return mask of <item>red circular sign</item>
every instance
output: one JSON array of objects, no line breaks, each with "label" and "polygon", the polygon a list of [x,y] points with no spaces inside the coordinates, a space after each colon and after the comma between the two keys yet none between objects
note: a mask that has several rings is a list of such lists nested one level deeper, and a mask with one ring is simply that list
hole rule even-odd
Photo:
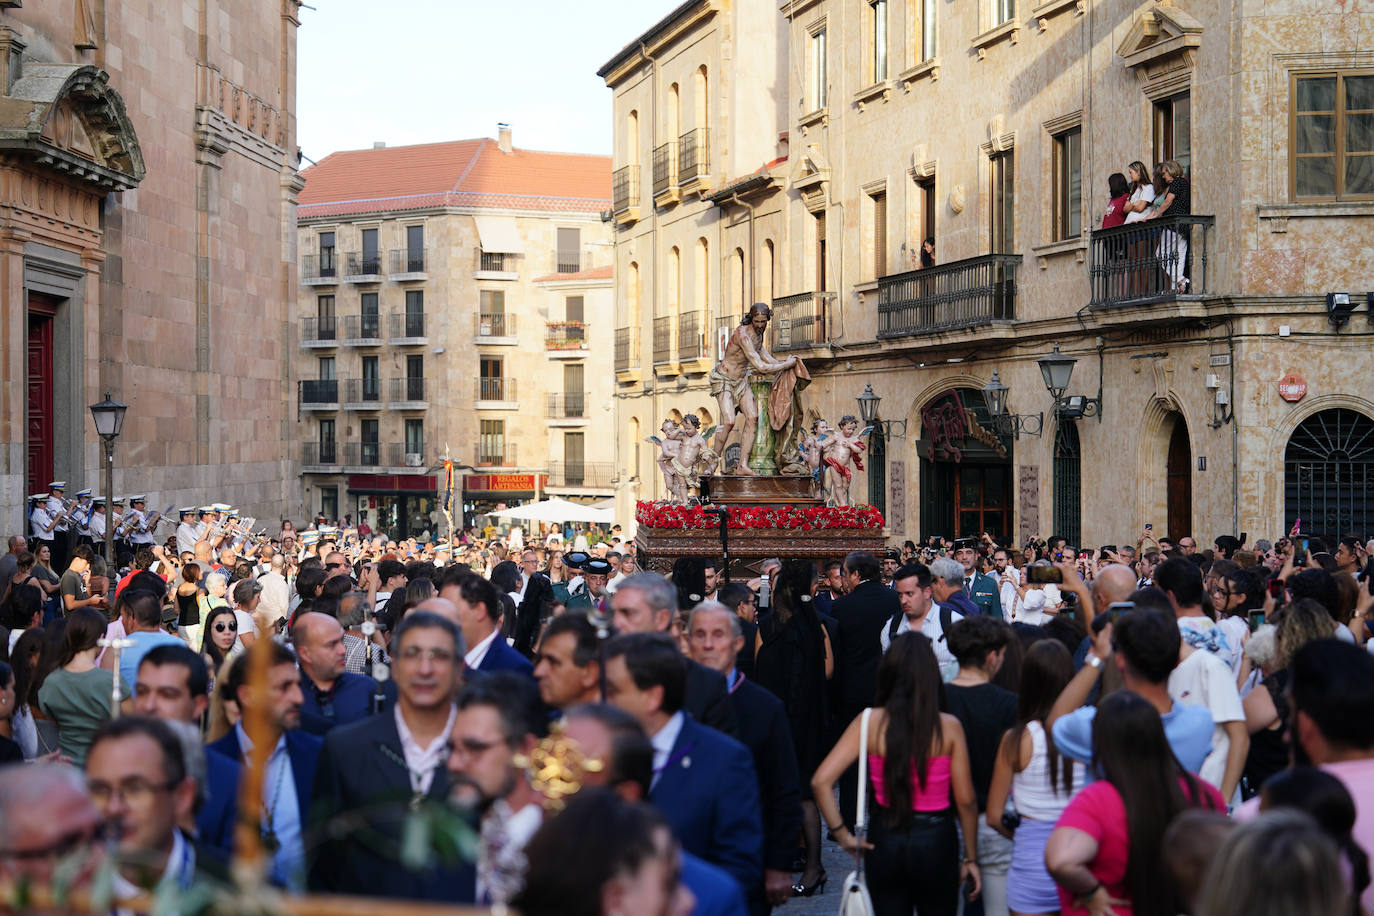
[{"label": "red circular sign", "polygon": [[1280,379],[1278,383],[1279,394],[1285,401],[1296,402],[1301,400],[1307,392],[1307,383],[1301,376],[1294,373],[1289,373]]}]

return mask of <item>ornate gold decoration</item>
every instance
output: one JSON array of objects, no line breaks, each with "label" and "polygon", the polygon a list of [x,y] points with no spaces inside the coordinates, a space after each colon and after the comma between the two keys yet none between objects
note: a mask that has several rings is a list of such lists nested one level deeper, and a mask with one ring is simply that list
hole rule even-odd
[{"label": "ornate gold decoration", "polygon": [[526,769],[532,785],[545,799],[544,808],[556,811],[564,807],[566,798],[580,791],[585,774],[602,772],[605,768],[604,762],[586,755],[578,742],[563,733],[560,724],[527,755],[516,755],[513,761],[517,767]]}]

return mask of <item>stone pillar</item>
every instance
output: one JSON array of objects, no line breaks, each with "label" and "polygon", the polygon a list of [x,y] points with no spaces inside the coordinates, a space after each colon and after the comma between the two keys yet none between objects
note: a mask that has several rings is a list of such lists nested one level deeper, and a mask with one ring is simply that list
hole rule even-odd
[{"label": "stone pillar", "polygon": [[749,468],[759,474],[770,475],[777,474],[778,468],[775,459],[775,435],[772,429],[769,414],[769,397],[771,393],[771,381],[754,378],[749,382],[758,412],[758,419],[752,448],[749,454],[748,463]]}]

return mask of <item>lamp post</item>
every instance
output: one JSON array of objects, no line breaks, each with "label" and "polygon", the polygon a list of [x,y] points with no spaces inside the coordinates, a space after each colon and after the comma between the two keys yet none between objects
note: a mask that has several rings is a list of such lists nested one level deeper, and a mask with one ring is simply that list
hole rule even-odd
[{"label": "lamp post", "polygon": [[866,383],[863,393],[856,398],[859,407],[860,417],[865,427],[881,425],[884,438],[901,439],[905,438],[907,433],[907,420],[893,421],[879,419],[878,409],[882,398],[874,393],[871,387],[871,383]]},{"label": "lamp post", "polygon": [[1009,435],[1018,438],[1022,432],[1039,437],[1042,433],[1043,425],[1043,414],[1026,415],[1006,413],[1007,401],[1010,389],[1001,382],[998,371],[994,369],[991,381],[982,389],[990,418],[997,433],[1003,436]]},{"label": "lamp post", "polygon": [[1041,357],[1037,360],[1046,388],[1054,399],[1056,417],[1072,420],[1076,420],[1086,416],[1096,416],[1101,423],[1102,407],[1102,348],[1098,348],[1099,362],[1099,391],[1096,399],[1081,395],[1065,396],[1067,391],[1077,359],[1060,353],[1057,343],[1050,354]]},{"label": "lamp post", "polygon": [[104,400],[89,407],[97,433],[103,440],[106,460],[105,465],[105,555],[107,563],[113,568],[114,561],[113,550],[113,480],[114,440],[120,435],[127,405],[113,400],[107,390]]}]

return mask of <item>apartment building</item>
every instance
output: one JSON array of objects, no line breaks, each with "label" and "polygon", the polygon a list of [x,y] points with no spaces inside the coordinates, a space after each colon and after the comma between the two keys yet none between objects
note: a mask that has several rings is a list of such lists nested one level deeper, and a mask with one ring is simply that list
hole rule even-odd
[{"label": "apartment building", "polygon": [[[990,532],[1018,540],[1056,532],[1089,544],[1136,536],[1148,522],[1159,533],[1278,535],[1301,515],[1304,530],[1330,535],[1374,529],[1374,401],[1370,397],[1368,261],[1374,227],[1373,71],[1351,14],[1287,0],[1258,9],[1200,0],[1171,4],[1105,0],[987,0],[959,6],[924,0],[789,0],[771,9],[786,30],[779,46],[785,90],[771,93],[788,140],[785,163],[772,167],[783,203],[770,259],[748,246],[743,271],[756,286],[766,276],[775,308],[773,347],[802,355],[815,377],[809,400],[827,418],[869,410],[876,422],[859,491],[886,512],[892,536]],[[1134,162],[1180,162],[1191,183],[1191,212],[1183,216],[1102,231],[1108,176]],[[616,88],[617,169],[625,165],[629,99]],[[667,33],[712,5],[685,4],[655,29]],[[640,430],[626,424],[617,432],[630,466]],[[635,298],[632,275],[617,273],[617,303]],[[935,265],[919,270],[921,242],[934,238]],[[729,149],[739,122],[714,139]],[[632,229],[619,228],[616,266]]]},{"label": "apartment building", "polygon": [[446,454],[459,468],[457,524],[502,504],[513,505],[547,491],[583,499],[611,496],[612,443],[594,429],[609,424],[613,343],[610,232],[600,216],[610,205],[610,160],[604,157],[530,151],[513,147],[510,129],[503,125],[497,138],[335,153],[306,171],[299,215],[300,264],[296,352],[302,508],[335,519],[347,517],[397,537],[440,531],[441,463]]}]

